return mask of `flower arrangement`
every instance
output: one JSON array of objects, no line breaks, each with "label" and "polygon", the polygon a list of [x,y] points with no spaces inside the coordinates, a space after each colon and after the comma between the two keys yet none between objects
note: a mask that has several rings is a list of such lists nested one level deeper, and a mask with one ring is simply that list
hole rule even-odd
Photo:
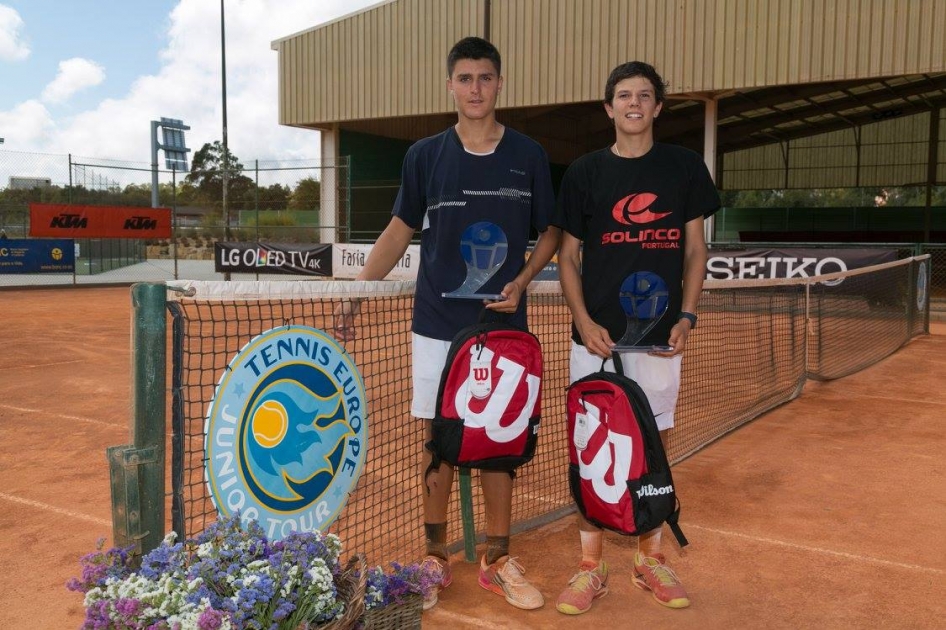
[{"label": "flower arrangement", "polygon": [[254,520],[241,524],[240,515],[218,520],[198,537],[179,543],[171,533],[160,546],[142,557],[140,568],[135,569],[128,549],[100,550],[83,557],[81,577],[70,580],[67,588],[84,593],[86,616],[83,630],[294,630],[304,623],[317,626],[340,617],[347,603],[338,596],[337,579],[341,573],[339,562],[342,545],[338,536],[316,532],[296,532],[279,541],[268,542],[260,526]]},{"label": "flower arrangement", "polygon": [[365,611],[406,603],[411,596],[425,596],[430,590],[439,584],[442,576],[440,569],[433,563],[402,565],[396,562],[391,562],[388,572],[379,566],[368,568],[365,593]]}]

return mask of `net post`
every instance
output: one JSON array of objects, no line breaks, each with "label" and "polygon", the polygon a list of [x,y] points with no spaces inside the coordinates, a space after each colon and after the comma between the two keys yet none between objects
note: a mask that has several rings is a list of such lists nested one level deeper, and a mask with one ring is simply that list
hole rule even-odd
[{"label": "net post", "polygon": [[466,467],[459,467],[459,481],[461,512],[463,531],[465,558],[467,562],[473,562],[477,559],[475,550],[476,540],[475,525],[473,511],[472,493],[471,470]]},{"label": "net post", "polygon": [[159,546],[164,537],[165,519],[164,501],[166,418],[166,349],[167,335],[165,314],[167,291],[165,283],[139,283],[132,286],[132,324],[131,328],[132,388],[131,445],[110,447],[107,451],[111,480],[114,539],[116,546],[134,546],[133,554],[143,555]]}]

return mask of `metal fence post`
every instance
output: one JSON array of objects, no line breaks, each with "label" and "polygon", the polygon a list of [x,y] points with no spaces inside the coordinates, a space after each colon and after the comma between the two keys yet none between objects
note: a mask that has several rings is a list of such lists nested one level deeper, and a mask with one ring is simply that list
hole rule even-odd
[{"label": "metal fence post", "polygon": [[165,514],[166,364],[167,335],[165,314],[167,290],[165,283],[139,283],[132,286],[132,444],[107,448],[110,467],[114,539],[116,546],[134,546],[134,552],[143,555],[160,545],[164,537]]}]

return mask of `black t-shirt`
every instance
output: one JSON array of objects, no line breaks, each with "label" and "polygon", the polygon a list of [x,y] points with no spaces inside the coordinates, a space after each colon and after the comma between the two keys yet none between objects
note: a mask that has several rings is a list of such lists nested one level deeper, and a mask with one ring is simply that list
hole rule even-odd
[{"label": "black t-shirt", "polygon": [[[421,230],[421,256],[417,280],[412,330],[419,335],[450,341],[459,330],[476,322],[484,306],[480,300],[442,298],[442,293],[456,290],[464,281],[467,271],[460,247],[461,236],[470,225],[485,221],[497,225],[506,235],[508,250],[504,265],[477,293],[499,293],[523,268],[531,231],[544,232],[554,209],[554,197],[546,152],[532,139],[507,127],[494,152],[487,155],[474,155],[465,150],[454,128],[450,127],[442,133],[419,141],[410,147],[403,163],[402,182],[392,213],[411,227]],[[508,321],[526,328],[526,300],[523,294],[518,310]]]},{"label": "black t-shirt", "polygon": [[[658,143],[646,154],[638,158],[620,158],[608,148],[586,154],[571,164],[563,179],[553,223],[582,241],[582,285],[584,301],[592,320],[606,328],[614,342],[622,338],[628,322],[619,300],[619,291],[624,280],[634,272],[649,271],[658,274],[669,286],[669,308],[656,327],[642,340],[641,344],[665,344],[677,319],[682,301],[682,282],[685,246],[685,224],[692,219],[713,214],[720,206],[719,195],[700,155],[683,147]],[[573,340],[582,343],[573,323]]]}]

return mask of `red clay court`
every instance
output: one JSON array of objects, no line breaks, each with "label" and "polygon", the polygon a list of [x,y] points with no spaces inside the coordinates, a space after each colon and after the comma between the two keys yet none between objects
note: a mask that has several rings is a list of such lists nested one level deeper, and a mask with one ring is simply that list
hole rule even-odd
[{"label": "red clay court", "polygon": [[[476,585],[476,567],[455,556],[454,584],[441,595],[441,603],[423,616],[425,628],[785,628],[942,628],[946,617],[946,434],[946,325],[933,323],[933,335],[917,337],[896,354],[855,375],[828,382],[808,382],[801,396],[726,436],[673,468],[683,506],[682,525],[692,544],[682,553],[666,534],[667,557],[688,588],[693,606],[683,611],[666,610],[631,585],[629,570],[635,540],[609,535],[604,555],[612,566],[611,592],[588,613],[573,619],[555,612],[553,601],[578,564],[578,535],[573,516],[513,538],[513,548],[548,601],[541,611],[518,611]],[[0,526],[3,569],[0,573],[0,628],[15,630],[78,628],[83,621],[81,596],[65,590],[65,582],[79,571],[78,557],[92,550],[98,538],[111,536],[109,477],[105,448],[129,442],[130,391],[130,298],[128,288],[0,291],[0,321],[5,340],[0,375]]]}]

